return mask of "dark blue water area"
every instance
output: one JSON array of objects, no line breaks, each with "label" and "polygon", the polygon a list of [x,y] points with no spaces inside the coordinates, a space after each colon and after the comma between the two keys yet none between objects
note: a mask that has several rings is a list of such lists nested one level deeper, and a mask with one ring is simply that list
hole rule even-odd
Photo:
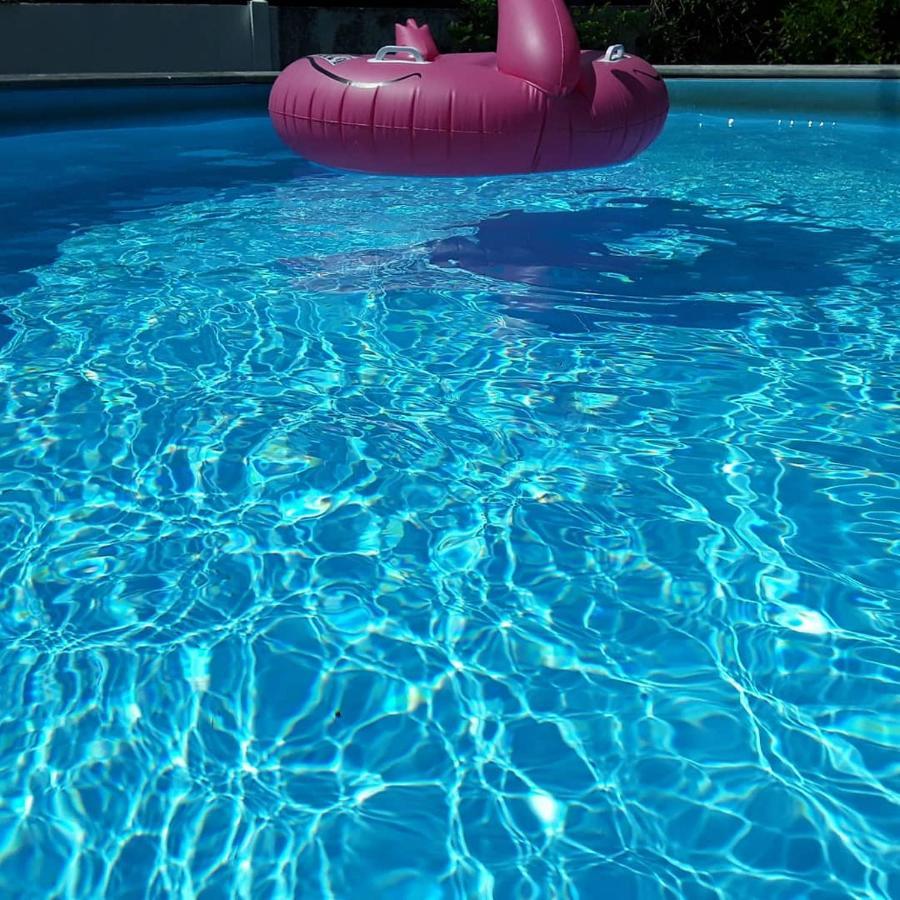
[{"label": "dark blue water area", "polygon": [[333,174],[312,166],[285,151],[263,115],[258,115],[208,122],[202,117],[187,117],[187,123],[165,121],[154,127],[144,122],[124,126],[25,134],[0,139],[0,297],[18,294],[34,283],[30,270],[53,261],[59,245],[73,235],[99,224],[121,222],[155,212],[173,201],[201,200],[226,191],[270,190],[275,185],[315,170],[321,179]]},{"label": "dark blue water area", "polygon": [[487,179],[390,179],[328,171],[299,160],[278,143],[265,116],[118,122],[0,137],[0,895],[29,897],[174,896],[440,898],[778,898],[900,897],[900,709],[900,543],[900,180],[897,126],[867,122],[796,122],[706,102],[702,111],[674,112],[660,141],[638,160],[612,170]]},{"label": "dark blue water area", "polygon": [[0,347],[1,347],[12,339],[13,333],[12,328],[13,322],[11,318],[5,314],[2,307],[0,307]]}]

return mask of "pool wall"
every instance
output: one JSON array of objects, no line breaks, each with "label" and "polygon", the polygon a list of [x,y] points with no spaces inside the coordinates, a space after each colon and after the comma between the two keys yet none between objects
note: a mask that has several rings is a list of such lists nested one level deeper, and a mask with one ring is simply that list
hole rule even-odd
[{"label": "pool wall", "polygon": [[[200,75],[145,74],[125,77],[113,75],[22,77],[0,78],[0,136],[41,131],[123,126],[137,122],[168,121],[181,117],[217,119],[264,113],[275,72],[226,72]],[[827,120],[829,124],[855,121],[900,122],[900,79],[874,78],[833,79],[689,78],[667,76],[673,111],[722,116],[765,118],[802,122]]]},{"label": "pool wall", "polygon": [[666,76],[673,107],[677,110],[703,112],[713,109],[721,111],[724,107],[733,115],[805,117],[825,117],[839,121],[868,119],[900,121],[900,81],[896,78],[786,78],[690,78],[674,77],[661,66]]},{"label": "pool wall", "polygon": [[262,113],[266,110],[271,78],[263,78],[260,83],[227,83],[227,78],[217,83],[170,83],[117,85],[67,86],[60,84],[38,88],[34,86],[0,86],[0,136],[45,131],[111,127],[160,121],[171,122],[180,118],[207,118],[211,120]]}]

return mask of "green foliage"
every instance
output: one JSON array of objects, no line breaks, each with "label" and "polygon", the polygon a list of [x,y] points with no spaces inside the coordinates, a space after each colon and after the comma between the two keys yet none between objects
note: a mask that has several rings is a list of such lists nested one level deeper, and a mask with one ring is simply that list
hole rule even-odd
[{"label": "green foliage", "polygon": [[[611,43],[624,43],[632,51],[647,29],[647,12],[640,9],[618,9],[605,2],[597,5],[571,7],[572,14],[582,46],[586,48],[604,49]],[[495,49],[497,36],[497,0],[462,0],[459,12],[449,31],[455,49],[466,51],[486,51]]]},{"label": "green foliage", "polygon": [[650,28],[647,41],[647,54],[656,62],[674,64],[751,64],[769,61],[773,39],[774,23],[786,0],[650,0]]},{"label": "green foliage", "polygon": [[840,63],[900,63],[900,0],[792,0],[781,14],[780,24],[779,56],[784,60],[795,63],[821,64]]},{"label": "green foliage", "polygon": [[[627,48],[661,64],[848,63],[900,63],[900,0],[650,0],[649,9],[620,9],[605,1],[588,7],[571,7],[583,48],[603,49],[611,43],[624,43]],[[497,26],[496,0],[462,0],[459,14],[450,31],[456,50],[493,50],[496,44]]]},{"label": "green foliage", "polygon": [[651,0],[647,53],[655,62],[674,64],[742,64],[786,62],[799,64],[887,63],[900,61],[900,0]]},{"label": "green foliage", "polygon": [[464,51],[487,51],[495,49],[497,36],[497,0],[462,0],[458,13],[450,28],[450,35],[454,45],[453,49]]},{"label": "green foliage", "polygon": [[586,49],[604,49],[611,44],[623,43],[630,52],[643,52],[643,41],[648,29],[648,12],[644,9],[618,9],[607,3],[603,4],[572,8],[573,19],[577,29],[582,47]]}]

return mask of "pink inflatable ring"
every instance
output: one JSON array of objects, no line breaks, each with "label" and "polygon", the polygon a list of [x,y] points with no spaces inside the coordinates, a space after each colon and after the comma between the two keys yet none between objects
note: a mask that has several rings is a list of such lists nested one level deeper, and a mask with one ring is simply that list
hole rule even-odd
[{"label": "pink inflatable ring", "polygon": [[661,131],[668,112],[668,94],[662,79],[649,64],[614,45],[605,52],[582,51],[564,0],[500,0],[497,53],[439,54],[427,25],[421,28],[412,20],[396,27],[396,43],[371,56],[315,55],[297,60],[282,72],[272,89],[269,104],[270,117],[283,140],[303,157],[328,166],[373,173],[440,176],[490,175],[597,167],[626,161],[648,147]]}]

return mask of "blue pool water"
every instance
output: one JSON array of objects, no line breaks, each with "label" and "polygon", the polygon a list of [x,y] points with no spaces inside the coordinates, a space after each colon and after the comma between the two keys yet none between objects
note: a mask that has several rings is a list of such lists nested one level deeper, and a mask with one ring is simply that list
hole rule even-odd
[{"label": "blue pool water", "polygon": [[13,136],[0,140],[0,697],[0,893],[19,897],[748,898],[900,897],[900,166],[900,128],[873,121],[798,122],[725,110],[675,113],[661,141],[637,162],[609,171],[486,180],[398,181],[317,170],[279,147],[264,117]]}]

